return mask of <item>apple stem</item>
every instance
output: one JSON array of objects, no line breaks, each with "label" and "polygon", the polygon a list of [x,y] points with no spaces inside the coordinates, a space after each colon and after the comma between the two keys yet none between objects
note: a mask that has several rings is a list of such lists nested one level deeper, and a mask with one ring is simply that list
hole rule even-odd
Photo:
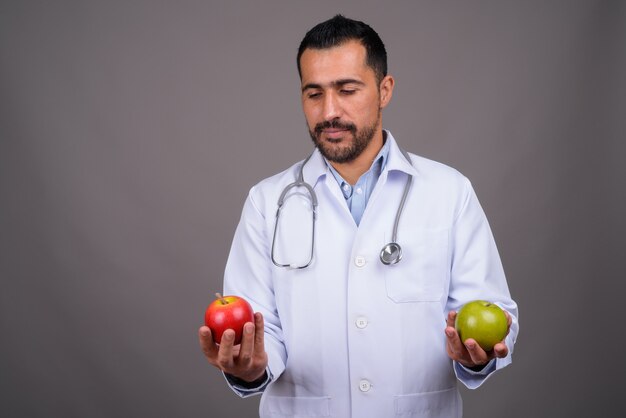
[{"label": "apple stem", "polygon": [[215,295],[220,301],[222,305],[225,305],[229,303],[223,298],[223,297],[220,293],[215,293]]}]

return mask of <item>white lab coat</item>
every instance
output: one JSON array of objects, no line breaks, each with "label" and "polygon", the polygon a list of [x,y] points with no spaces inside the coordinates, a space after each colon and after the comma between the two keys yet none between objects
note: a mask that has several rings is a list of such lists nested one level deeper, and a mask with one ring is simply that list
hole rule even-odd
[{"label": "white lab coat", "polygon": [[[225,273],[225,292],[245,297],[265,318],[265,342],[272,382],[264,391],[260,406],[260,417],[430,417],[453,418],[462,416],[462,405],[457,386],[457,378],[472,388],[481,384],[486,376],[470,379],[458,371],[446,354],[444,329],[447,312],[473,299],[487,299],[497,303],[513,316],[513,324],[506,341],[511,353],[518,330],[516,304],[510,297],[504,273],[488,223],[469,181],[454,169],[412,154],[412,166],[402,155],[393,137],[387,131],[387,140],[391,141],[387,163],[370,198],[359,227],[355,224],[337,183],[317,149],[304,167],[304,179],[314,187],[318,201],[313,264],[305,269],[278,268],[271,262],[270,253],[279,193],[297,177],[300,164],[261,182],[251,189],[235,234]],[[311,244],[310,213],[302,193],[296,193],[281,215],[275,255],[278,262],[305,264]],[[379,260],[380,251],[391,239],[393,224],[408,173],[414,174],[414,179],[399,226],[398,240],[403,250],[403,259],[397,265],[385,266]],[[510,356],[496,361],[495,370],[511,362]],[[233,387],[242,396],[248,395]]]}]

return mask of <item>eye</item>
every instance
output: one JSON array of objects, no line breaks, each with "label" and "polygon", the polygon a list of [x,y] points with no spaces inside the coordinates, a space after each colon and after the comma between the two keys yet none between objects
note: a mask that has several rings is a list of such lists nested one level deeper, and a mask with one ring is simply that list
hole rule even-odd
[{"label": "eye", "polygon": [[309,99],[313,99],[317,98],[321,96],[321,93],[319,92],[310,92],[312,93],[308,93],[307,96]]},{"label": "eye", "polygon": [[349,89],[342,89],[340,92],[344,95],[351,95],[355,93],[356,91],[357,90]]}]

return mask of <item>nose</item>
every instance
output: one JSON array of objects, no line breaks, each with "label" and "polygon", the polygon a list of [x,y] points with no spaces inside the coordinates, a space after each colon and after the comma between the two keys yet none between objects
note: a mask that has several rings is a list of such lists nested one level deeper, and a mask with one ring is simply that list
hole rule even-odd
[{"label": "nose", "polygon": [[325,120],[329,121],[335,119],[340,118],[341,114],[341,107],[339,101],[337,97],[334,93],[329,93],[324,96],[323,111],[323,115]]}]

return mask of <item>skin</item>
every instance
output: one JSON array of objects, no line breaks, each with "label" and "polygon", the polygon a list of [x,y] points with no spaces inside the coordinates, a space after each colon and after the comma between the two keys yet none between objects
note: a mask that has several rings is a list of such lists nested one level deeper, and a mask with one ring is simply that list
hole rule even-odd
[{"label": "skin", "polygon": [[[509,351],[504,341],[496,344],[491,351],[486,352],[478,345],[474,339],[469,338],[462,342],[454,326],[457,312],[455,311],[450,311],[447,318],[447,322],[445,330],[446,338],[446,349],[449,357],[468,368],[474,368],[482,366],[488,363],[492,358],[503,358],[507,356]],[[511,316],[505,311],[508,323],[507,335],[509,331],[511,323]]]},{"label": "skin", "polygon": [[[382,111],[390,102],[395,84],[393,77],[387,75],[378,82],[374,70],[366,64],[366,50],[359,41],[348,41],[338,46],[327,49],[306,49],[301,56],[301,102],[309,131],[316,145],[332,156],[342,156],[353,146],[359,137],[366,142],[361,152],[346,161],[329,161],[345,180],[354,185],[363,173],[369,170],[375,157],[383,146]],[[208,362],[224,372],[248,382],[254,382],[265,378],[268,358],[264,348],[264,327],[262,314],[257,312],[254,323],[245,323],[241,345],[233,345],[235,334],[233,330],[224,331],[220,346],[214,342],[209,328],[203,325],[199,330],[199,342]],[[509,350],[503,342],[495,345],[493,350],[487,353],[471,338],[462,343],[454,326],[456,312],[452,311],[448,316],[445,330],[447,353],[450,358],[468,367],[477,367],[485,364],[494,357],[505,357]],[[316,127],[334,123],[340,127],[325,127],[316,131]],[[511,317],[507,314],[510,326]],[[352,130],[345,128],[352,125]]]},{"label": "skin", "polygon": [[374,70],[366,64],[366,49],[360,42],[355,40],[329,49],[306,49],[301,57],[301,100],[304,113],[310,133],[315,139],[317,145],[324,148],[331,154],[340,154],[355,143],[355,136],[353,132],[339,128],[326,128],[315,134],[315,126],[325,123],[338,122],[343,125],[355,125],[357,133],[370,129],[373,134],[370,142],[356,158],[346,162],[329,161],[349,184],[355,184],[360,176],[368,170],[383,144],[382,121],[382,109],[386,107],[391,100],[394,84],[393,76],[386,76],[378,83]]},{"label": "skin", "polygon": [[245,323],[241,344],[234,345],[235,332],[231,329],[224,331],[220,345],[216,344],[212,337],[210,328],[203,326],[199,328],[199,340],[201,348],[209,363],[226,373],[248,382],[253,382],[264,377],[268,359],[264,346],[264,323],[262,313],[256,312],[254,322]]}]

